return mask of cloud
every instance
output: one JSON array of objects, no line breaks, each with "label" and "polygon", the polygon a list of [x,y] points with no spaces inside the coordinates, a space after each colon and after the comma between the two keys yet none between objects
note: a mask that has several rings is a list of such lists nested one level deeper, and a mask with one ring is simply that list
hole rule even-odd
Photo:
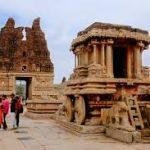
[{"label": "cloud", "polygon": [[[118,0],[77,0],[73,1],[69,0],[0,0],[0,26],[2,27],[6,21],[7,18],[11,16],[16,20],[16,26],[31,26],[33,19],[37,17],[41,17],[42,30],[44,30],[48,44],[49,49],[51,53],[51,58],[54,63],[55,71],[55,82],[60,82],[63,76],[69,77],[69,75],[72,71],[74,66],[74,56],[69,50],[72,39],[76,37],[77,33],[85,28],[95,21],[106,22],[121,24],[130,25],[144,29],[149,30],[150,25],[149,20],[150,8],[149,10],[150,1],[146,0],[140,1],[142,0],[128,0],[124,1]],[[148,52],[144,52],[143,59],[143,65],[150,65],[149,57],[150,59],[150,53]]]}]

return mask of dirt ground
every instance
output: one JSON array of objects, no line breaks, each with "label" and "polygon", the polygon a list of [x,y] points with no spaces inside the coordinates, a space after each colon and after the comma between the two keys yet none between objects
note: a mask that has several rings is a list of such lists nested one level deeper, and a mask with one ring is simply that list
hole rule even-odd
[{"label": "dirt ground", "polygon": [[21,119],[20,127],[18,129],[14,130],[11,129],[10,119],[10,115],[7,119],[9,128],[7,131],[0,129],[0,150],[149,150],[150,148],[150,144],[146,143],[136,143],[130,144],[122,143],[112,139],[108,138],[103,135],[101,135],[94,137],[89,136],[87,137],[80,137],[72,134],[68,132],[54,121],[52,120],[33,120],[22,116]]}]

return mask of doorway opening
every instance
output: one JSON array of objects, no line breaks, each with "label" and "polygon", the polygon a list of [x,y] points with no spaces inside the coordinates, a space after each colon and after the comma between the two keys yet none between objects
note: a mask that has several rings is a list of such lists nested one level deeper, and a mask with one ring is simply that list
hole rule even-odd
[{"label": "doorway opening", "polygon": [[127,56],[126,52],[126,48],[122,47],[114,47],[113,50],[113,61],[114,75],[115,78],[126,78],[127,76],[127,65],[126,54]]},{"label": "doorway opening", "polygon": [[31,85],[32,81],[32,77],[16,77],[16,94],[22,96],[23,98],[23,99],[27,100],[28,99],[32,99],[32,90]]}]

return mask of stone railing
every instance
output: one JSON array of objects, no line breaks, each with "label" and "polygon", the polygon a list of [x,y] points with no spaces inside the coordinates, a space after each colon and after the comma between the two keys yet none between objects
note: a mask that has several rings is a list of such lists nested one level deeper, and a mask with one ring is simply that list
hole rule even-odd
[{"label": "stone railing", "polygon": [[74,73],[70,76],[70,79],[79,79],[84,78],[88,76],[89,77],[99,78],[103,78],[107,77],[106,71],[106,67],[104,67],[99,64],[92,64],[87,67],[83,66],[78,67],[74,69]]}]

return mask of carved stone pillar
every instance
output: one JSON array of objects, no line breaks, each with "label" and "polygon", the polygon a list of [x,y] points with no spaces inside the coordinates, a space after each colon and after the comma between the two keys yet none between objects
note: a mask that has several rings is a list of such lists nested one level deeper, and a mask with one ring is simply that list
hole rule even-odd
[{"label": "carved stone pillar", "polygon": [[75,69],[77,66],[77,57],[75,53],[75,59],[74,57],[75,61]]},{"label": "carved stone pillar", "polygon": [[104,66],[105,66],[105,44],[103,42],[101,45],[100,58],[101,56],[101,65]]},{"label": "carved stone pillar", "polygon": [[80,58],[78,53],[77,56],[77,66],[80,66]]},{"label": "carved stone pillar", "polygon": [[97,62],[97,45],[95,44],[93,44],[93,63],[96,64]]},{"label": "carved stone pillar", "polygon": [[142,65],[141,62],[141,50],[143,47],[144,46],[142,42],[140,42],[135,46],[134,51],[134,74],[136,78],[141,78],[141,68],[142,70],[141,65]]},{"label": "carved stone pillar", "polygon": [[127,49],[127,76],[128,78],[132,78],[132,50],[129,46]]},{"label": "carved stone pillar", "polygon": [[85,54],[85,65],[88,65],[88,49],[86,49]]},{"label": "carved stone pillar", "polygon": [[142,57],[143,49],[141,49],[140,52],[140,59],[141,69],[141,73],[142,71]]},{"label": "carved stone pillar", "polygon": [[82,66],[82,60],[83,62],[81,51],[79,55],[80,66]]},{"label": "carved stone pillar", "polygon": [[134,74],[136,78],[139,78],[140,72],[140,63],[139,65],[140,62],[140,58],[139,60],[140,56],[140,51],[139,47],[135,47],[134,50]]},{"label": "carved stone pillar", "polygon": [[113,51],[112,47],[113,41],[112,40],[108,40],[107,42],[106,51],[106,68],[108,77],[112,78],[114,76],[113,73]]}]

